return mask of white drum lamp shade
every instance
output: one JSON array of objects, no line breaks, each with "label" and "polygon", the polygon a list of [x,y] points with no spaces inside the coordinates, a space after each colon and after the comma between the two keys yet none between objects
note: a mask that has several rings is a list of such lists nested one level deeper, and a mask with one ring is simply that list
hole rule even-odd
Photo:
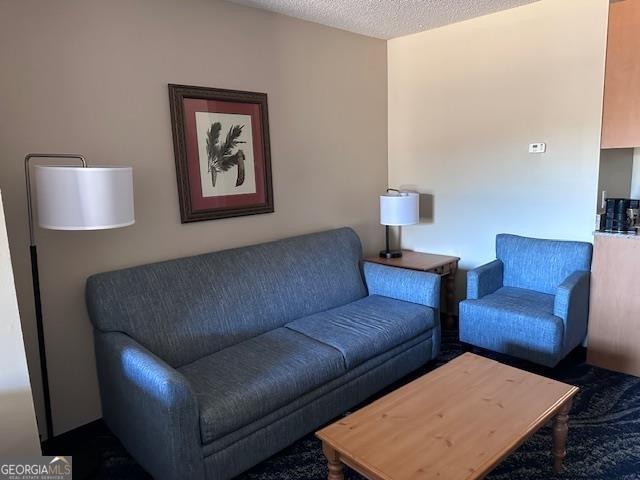
[{"label": "white drum lamp shade", "polygon": [[135,222],[134,213],[132,167],[103,167],[43,166],[39,165],[34,167],[34,176],[36,185],[38,222],[42,228],[60,230],[95,230],[117,228],[130,225]]},{"label": "white drum lamp shade", "polygon": [[380,224],[390,226],[398,226],[413,225],[419,223],[419,194],[414,192],[395,192],[391,191],[384,195],[380,196]]}]

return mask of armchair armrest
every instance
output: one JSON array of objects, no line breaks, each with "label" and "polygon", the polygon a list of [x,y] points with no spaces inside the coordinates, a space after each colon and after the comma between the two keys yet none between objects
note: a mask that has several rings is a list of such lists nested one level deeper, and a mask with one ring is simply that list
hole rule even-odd
[{"label": "armchair armrest", "polygon": [[204,478],[198,404],[195,394],[184,376],[127,335],[119,332],[103,332],[95,330],[96,355],[104,419],[126,447],[154,477],[163,479]]},{"label": "armchair armrest", "polygon": [[554,315],[563,319],[565,331],[564,338],[565,354],[583,341],[586,335],[589,310],[590,276],[590,272],[586,271],[577,271],[570,275],[561,283],[556,292],[554,303]]},{"label": "armchair armrest", "polygon": [[467,274],[467,299],[479,299],[494,292],[503,286],[503,263],[499,260],[495,260],[491,262],[471,270]]},{"label": "armchair armrest", "polygon": [[440,287],[441,281],[440,276],[432,273],[410,270],[368,262],[364,262],[363,269],[366,284],[370,295],[380,295],[395,299],[428,306],[438,310],[440,298]]}]

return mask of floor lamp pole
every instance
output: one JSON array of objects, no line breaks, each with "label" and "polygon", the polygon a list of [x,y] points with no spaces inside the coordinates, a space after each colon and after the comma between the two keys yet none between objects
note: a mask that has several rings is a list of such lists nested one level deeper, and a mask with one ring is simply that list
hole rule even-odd
[{"label": "floor lamp pole", "polygon": [[28,154],[25,158],[25,176],[27,196],[27,203],[29,226],[30,254],[37,331],[38,341],[39,355],[46,423],[47,440],[51,440],[54,436],[52,418],[51,403],[48,376],[47,362],[45,340],[41,300],[37,253],[37,248],[35,242],[30,175],[30,160],[33,158],[56,158],[77,159],[81,161],[83,167],[87,167],[85,159],[82,155],[68,154]]},{"label": "floor lamp pole", "polygon": [[37,246],[32,244],[30,248],[31,266],[33,286],[38,342],[40,366],[41,373],[45,413],[46,423],[47,440],[53,439],[53,432],[51,406],[46,353],[46,348],[44,338],[44,333],[39,278],[37,255]]}]

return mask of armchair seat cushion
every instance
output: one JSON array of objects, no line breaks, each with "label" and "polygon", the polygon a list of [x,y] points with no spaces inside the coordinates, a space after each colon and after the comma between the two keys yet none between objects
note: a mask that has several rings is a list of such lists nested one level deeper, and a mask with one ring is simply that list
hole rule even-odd
[{"label": "armchair seat cushion", "polygon": [[436,324],[436,311],[430,307],[377,295],[372,295],[346,305],[299,319],[287,324],[286,327],[331,346],[342,354],[347,370],[351,369],[362,363],[434,328]]},{"label": "armchair seat cushion", "polygon": [[554,366],[562,357],[564,326],[562,319],[554,315],[554,295],[513,287],[502,287],[495,292],[476,300],[466,300],[460,303],[460,337],[461,341],[492,350],[522,358],[549,366]]},{"label": "armchair seat cushion", "polygon": [[197,397],[200,413],[200,427],[203,444],[207,444],[258,419],[291,402],[300,396],[346,373],[341,353],[329,346],[286,328],[279,328],[219,351],[178,369],[188,380]]},{"label": "armchair seat cushion", "polygon": [[536,291],[513,287],[501,287],[496,292],[482,297],[480,301],[482,305],[489,309],[493,308],[503,310],[507,310],[510,314],[525,313],[531,316],[553,315],[554,307],[554,295],[542,293]]}]

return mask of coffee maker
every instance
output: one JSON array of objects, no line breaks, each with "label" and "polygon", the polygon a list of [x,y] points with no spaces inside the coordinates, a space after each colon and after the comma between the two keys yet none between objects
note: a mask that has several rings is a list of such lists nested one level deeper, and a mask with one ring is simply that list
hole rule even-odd
[{"label": "coffee maker", "polygon": [[636,199],[616,198],[605,198],[605,211],[600,217],[600,226],[599,230],[604,232],[633,234],[637,233],[640,226],[640,200]]}]

